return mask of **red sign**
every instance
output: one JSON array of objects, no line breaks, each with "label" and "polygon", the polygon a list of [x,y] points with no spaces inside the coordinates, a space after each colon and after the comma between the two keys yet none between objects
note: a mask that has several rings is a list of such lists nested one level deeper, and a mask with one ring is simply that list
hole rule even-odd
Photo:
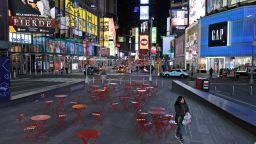
[{"label": "red sign", "polygon": [[120,48],[120,44],[117,43],[116,46],[118,48]]},{"label": "red sign", "polygon": [[152,54],[157,54],[156,47],[157,46],[152,46],[151,51]]}]

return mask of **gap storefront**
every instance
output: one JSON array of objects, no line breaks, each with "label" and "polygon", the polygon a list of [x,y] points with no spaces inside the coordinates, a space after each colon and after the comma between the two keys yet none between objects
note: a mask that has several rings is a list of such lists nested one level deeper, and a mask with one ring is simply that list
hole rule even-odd
[{"label": "gap storefront", "polygon": [[[245,7],[241,7],[223,12],[207,16],[201,19],[200,26],[200,57],[206,58],[206,70],[209,70],[211,66],[217,73],[221,68],[228,68],[232,69],[234,68],[238,68],[238,70],[245,70],[246,66],[250,66],[252,58],[253,42],[255,40],[256,36],[254,25],[256,21],[256,6],[246,6]],[[256,48],[254,48],[254,56],[256,53]]]}]

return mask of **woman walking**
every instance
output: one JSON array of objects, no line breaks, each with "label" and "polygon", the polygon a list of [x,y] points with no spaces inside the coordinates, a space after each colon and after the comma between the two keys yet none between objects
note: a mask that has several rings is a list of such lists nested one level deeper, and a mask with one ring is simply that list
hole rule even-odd
[{"label": "woman walking", "polygon": [[185,113],[189,113],[189,109],[185,100],[183,96],[179,96],[176,101],[175,104],[175,111],[176,115],[175,116],[175,121],[177,124],[176,134],[175,136],[182,144],[183,142],[183,133],[184,125],[182,123],[183,120],[185,115],[187,114]]}]

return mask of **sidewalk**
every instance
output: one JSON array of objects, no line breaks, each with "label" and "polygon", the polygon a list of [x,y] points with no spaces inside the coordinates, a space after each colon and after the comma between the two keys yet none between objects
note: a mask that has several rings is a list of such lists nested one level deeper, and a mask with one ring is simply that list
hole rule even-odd
[{"label": "sidewalk", "polygon": [[[56,122],[55,113],[49,113],[44,111],[44,100],[57,100],[52,96],[49,98],[40,98],[33,102],[22,103],[20,105],[3,108],[0,112],[1,117],[0,121],[1,125],[0,138],[0,143],[7,144],[28,144],[22,138],[22,133],[16,119],[19,113],[24,113],[28,117],[39,114],[49,114],[53,116],[46,124],[46,131],[49,136],[48,140],[48,144],[77,144],[82,143],[75,135],[75,131],[82,129],[96,129],[100,131],[101,135],[96,144],[104,144],[108,143],[115,144],[180,144],[174,137],[174,133],[170,131],[166,137],[161,137],[151,134],[140,135],[134,119],[134,115],[132,111],[123,111],[111,112],[107,102],[103,114],[103,120],[102,124],[93,124],[93,120],[90,113],[100,108],[100,104],[96,103],[96,104],[91,103],[87,96],[88,96],[86,88],[69,93],[64,93],[69,96],[65,99],[64,106],[68,112],[67,127],[56,128]],[[256,139],[255,135],[249,133],[210,108],[196,101],[189,96],[185,95],[186,100],[192,114],[192,123],[185,128],[184,143],[187,144],[226,144],[230,143],[245,144],[253,144]],[[157,96],[147,99],[145,104],[143,107],[143,111],[147,112],[150,106],[161,106],[166,108],[167,112],[174,115],[174,103],[179,94],[174,92],[166,86],[163,88],[159,87]],[[86,109],[83,117],[85,120],[85,125],[81,124],[75,125],[73,124],[75,116],[72,110],[69,102],[78,97],[79,102],[87,104],[88,108]],[[121,85],[118,85],[118,92],[111,93],[111,97],[116,97],[124,94]],[[44,140],[37,143],[45,144]],[[167,83],[170,80],[166,80]]]}]

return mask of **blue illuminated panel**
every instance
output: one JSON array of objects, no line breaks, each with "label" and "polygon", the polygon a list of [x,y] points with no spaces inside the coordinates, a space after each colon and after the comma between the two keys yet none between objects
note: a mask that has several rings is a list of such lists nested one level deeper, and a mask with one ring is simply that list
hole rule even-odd
[{"label": "blue illuminated panel", "polygon": [[[256,15],[256,7],[254,6],[248,6],[246,7],[242,7],[235,9],[216,14],[202,18],[201,21],[201,33],[200,42],[201,40],[200,47],[200,56],[204,57],[211,56],[248,56],[252,55],[252,51],[253,31],[253,27],[255,16],[253,17],[249,15]],[[226,46],[208,47],[208,31],[209,25],[222,22],[224,22],[227,21],[228,23],[228,45]],[[253,52],[256,53],[256,50]]]}]

